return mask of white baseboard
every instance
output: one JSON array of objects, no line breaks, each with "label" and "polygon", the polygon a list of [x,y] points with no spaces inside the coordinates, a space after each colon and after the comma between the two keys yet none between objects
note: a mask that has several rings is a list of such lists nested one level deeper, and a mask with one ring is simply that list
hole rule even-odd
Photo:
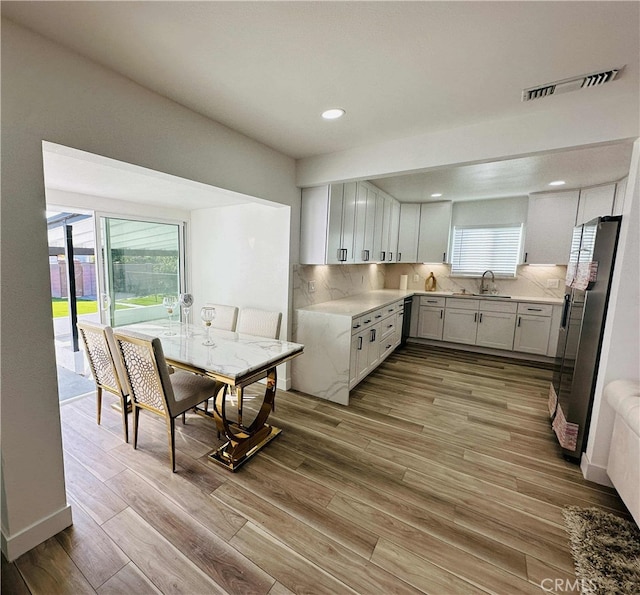
[{"label": "white baseboard", "polygon": [[72,515],[71,506],[67,504],[64,508],[37,522],[13,535],[8,537],[4,528],[2,529],[1,542],[2,551],[9,562],[14,560],[31,549],[63,530],[72,525]]},{"label": "white baseboard", "polygon": [[583,452],[581,458],[580,467],[584,478],[589,481],[608,487],[614,487],[606,472],[606,467],[602,467],[597,465],[592,464],[589,460],[586,452]]}]

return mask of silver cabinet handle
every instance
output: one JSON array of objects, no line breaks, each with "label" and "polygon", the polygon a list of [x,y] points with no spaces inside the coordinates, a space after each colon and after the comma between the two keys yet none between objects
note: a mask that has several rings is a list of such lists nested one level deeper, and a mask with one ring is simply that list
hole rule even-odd
[{"label": "silver cabinet handle", "polygon": [[397,257],[397,262],[400,262],[401,260],[401,254],[402,253],[398,252]]},{"label": "silver cabinet handle", "polygon": [[385,261],[386,259],[386,253],[385,251],[381,251],[381,255],[380,259],[381,261]]},{"label": "silver cabinet handle", "polygon": [[369,261],[370,257],[369,254],[369,250],[365,249],[362,253],[362,260],[365,261]]},{"label": "silver cabinet handle", "polygon": [[357,350],[362,350],[363,343],[363,339],[361,335],[358,339],[359,340]]},{"label": "silver cabinet handle", "polygon": [[393,252],[389,252],[389,256],[388,261],[391,262],[393,261]]}]

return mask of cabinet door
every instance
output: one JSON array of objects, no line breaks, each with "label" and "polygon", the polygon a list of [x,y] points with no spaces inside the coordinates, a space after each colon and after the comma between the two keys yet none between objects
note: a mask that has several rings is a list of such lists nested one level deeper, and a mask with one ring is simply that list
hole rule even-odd
[{"label": "cabinet door", "polygon": [[478,312],[471,310],[465,310],[446,308],[445,313],[443,335],[443,339],[446,341],[469,344],[474,345],[476,340]]},{"label": "cabinet door", "polygon": [[368,189],[367,191],[364,238],[360,256],[362,258],[362,262],[368,262],[375,261],[377,257],[374,250],[375,236],[376,212],[376,202],[377,197],[373,192]]},{"label": "cabinet door", "polygon": [[327,241],[326,260],[327,264],[339,264],[342,260],[344,252],[342,229],[344,201],[344,184],[332,184],[329,189],[329,209],[328,218]]},{"label": "cabinet door", "polygon": [[430,203],[422,203],[420,206],[420,220],[418,246],[418,262],[438,263],[443,262],[447,262],[447,257],[451,224],[452,208],[452,202],[448,201],[442,202]]},{"label": "cabinet door", "polygon": [[373,242],[373,250],[372,261],[379,262],[385,260],[386,256],[386,252],[383,256],[383,241],[384,219],[385,201],[383,196],[378,193],[375,189],[369,188],[368,193],[368,197],[374,197],[375,205],[374,237]]},{"label": "cabinet door", "polygon": [[623,215],[624,200],[626,191],[627,182],[628,178],[625,178],[616,183],[613,209],[612,210],[612,215]]},{"label": "cabinet door", "polygon": [[365,333],[364,341],[367,342],[367,371],[373,370],[378,364],[380,356],[379,346],[378,342],[380,337],[380,324],[379,323],[370,327]]},{"label": "cabinet door", "polygon": [[509,350],[513,349],[516,318],[516,314],[512,313],[480,311],[478,319],[476,345],[498,349]]},{"label": "cabinet door", "polygon": [[544,316],[522,315],[517,315],[517,322],[515,332],[514,345],[513,349],[516,351],[542,355],[546,355],[547,351],[551,325],[551,317]]},{"label": "cabinet door", "polygon": [[389,246],[390,256],[386,261],[394,261],[397,257],[399,237],[400,231],[399,232],[400,218],[400,203],[396,200],[392,198],[391,201],[390,222],[389,235]]},{"label": "cabinet door", "polygon": [[611,215],[614,206],[615,184],[608,184],[606,185],[582,189],[580,192],[580,197],[578,207],[577,226],[599,217]]},{"label": "cabinet door", "polygon": [[357,200],[357,195],[356,191],[357,187],[356,182],[344,183],[343,204],[342,229],[342,247],[344,251],[345,259],[340,262],[355,263],[355,224]]},{"label": "cabinet door", "polygon": [[571,247],[572,232],[575,224],[579,191],[573,191],[532,195],[529,198],[523,262],[527,264],[567,264]]},{"label": "cabinet door", "polygon": [[351,340],[349,375],[349,390],[358,382],[362,356],[363,341],[362,334],[354,335]]},{"label": "cabinet door", "polygon": [[420,306],[418,324],[418,337],[427,339],[442,340],[443,336],[444,318],[444,309],[440,307]]},{"label": "cabinet door", "polygon": [[399,227],[397,247],[397,256],[396,261],[401,262],[414,263],[418,262],[418,236],[420,224],[420,204],[405,203],[400,205]]}]

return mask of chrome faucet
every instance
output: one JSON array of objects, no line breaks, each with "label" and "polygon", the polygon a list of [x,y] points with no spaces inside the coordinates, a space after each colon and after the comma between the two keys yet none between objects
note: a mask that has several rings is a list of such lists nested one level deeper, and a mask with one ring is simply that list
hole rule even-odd
[{"label": "chrome faucet", "polygon": [[485,276],[489,273],[491,274],[491,278],[492,286],[496,285],[495,284],[495,276],[492,270],[487,270],[483,273],[480,286],[480,292],[481,294],[485,294],[489,292],[489,289],[487,285],[486,286],[486,281]]}]

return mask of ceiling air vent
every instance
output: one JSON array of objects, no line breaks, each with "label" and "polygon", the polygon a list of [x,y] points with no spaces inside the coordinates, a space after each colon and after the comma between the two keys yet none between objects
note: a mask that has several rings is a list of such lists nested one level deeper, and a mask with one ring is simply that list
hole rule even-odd
[{"label": "ceiling air vent", "polygon": [[624,67],[579,76],[543,85],[525,89],[522,92],[522,101],[528,101],[556,94],[577,90],[583,88],[597,86],[614,80]]}]

